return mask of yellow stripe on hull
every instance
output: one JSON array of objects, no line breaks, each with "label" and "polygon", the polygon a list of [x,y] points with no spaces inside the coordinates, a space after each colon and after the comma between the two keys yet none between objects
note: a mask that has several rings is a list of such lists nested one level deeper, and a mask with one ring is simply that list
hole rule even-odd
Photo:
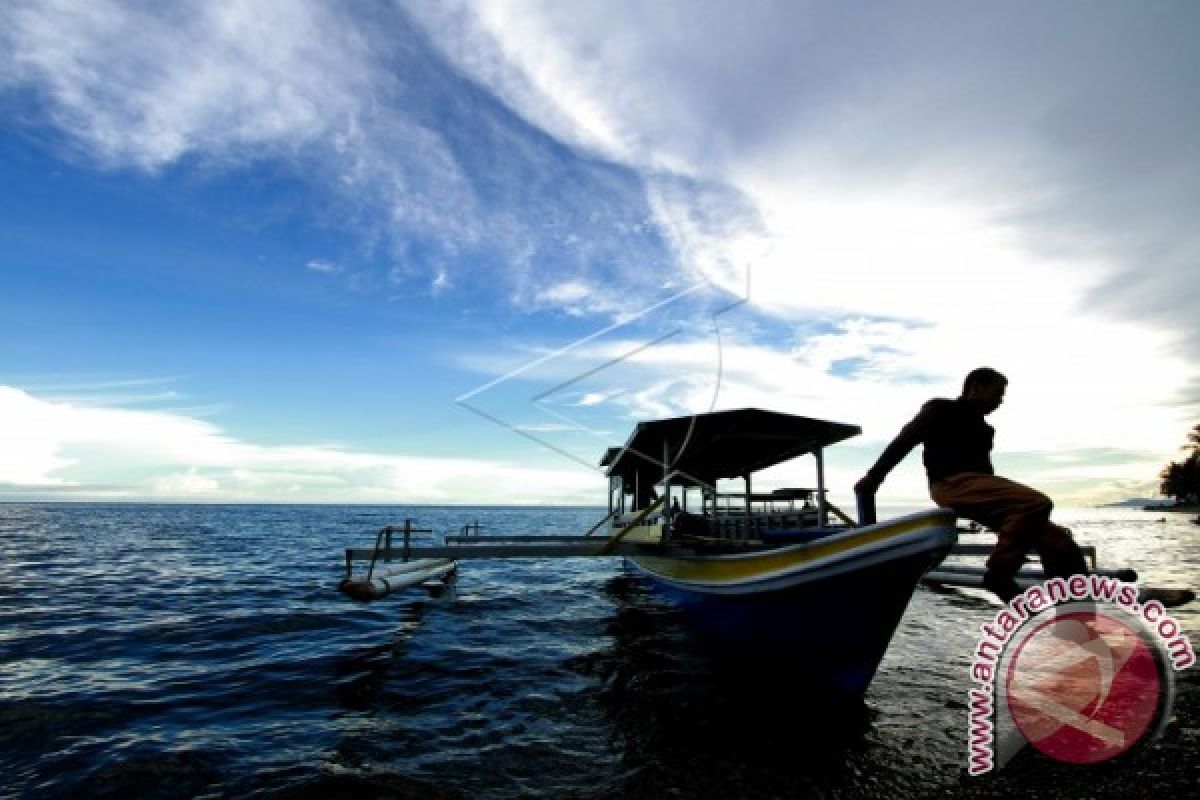
[{"label": "yellow stripe on hull", "polygon": [[[801,569],[818,561],[882,543],[921,530],[955,525],[953,512],[938,510],[908,516],[858,529],[851,529],[824,539],[759,552],[704,556],[674,557],[637,556],[631,558],[638,566],[659,576],[674,580],[712,584],[739,582]],[[644,535],[640,530],[631,533],[626,541],[648,541],[654,526],[643,526],[647,529]]]}]

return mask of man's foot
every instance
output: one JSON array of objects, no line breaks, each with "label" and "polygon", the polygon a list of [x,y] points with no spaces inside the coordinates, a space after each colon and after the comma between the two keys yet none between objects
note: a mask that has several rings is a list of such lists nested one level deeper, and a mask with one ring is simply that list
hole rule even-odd
[{"label": "man's foot", "polygon": [[1143,605],[1150,601],[1157,601],[1166,608],[1174,608],[1190,602],[1195,598],[1195,592],[1189,589],[1159,588],[1144,587],[1139,591],[1138,602]]},{"label": "man's foot", "polygon": [[986,570],[982,578],[982,584],[984,588],[994,593],[1005,605],[1020,593],[1020,589],[1013,575],[1000,573],[993,570]]}]

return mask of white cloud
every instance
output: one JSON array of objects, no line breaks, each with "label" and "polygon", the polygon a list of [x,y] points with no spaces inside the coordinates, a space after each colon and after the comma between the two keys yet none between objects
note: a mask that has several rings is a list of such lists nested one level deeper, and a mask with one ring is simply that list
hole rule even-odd
[{"label": "white cloud", "polygon": [[580,406],[597,406],[609,399],[614,394],[620,394],[620,392],[612,393],[587,392],[576,402]]},{"label": "white cloud", "polygon": [[516,430],[528,433],[557,433],[573,431],[579,431],[581,427],[566,423],[546,422],[544,423],[531,423],[517,424],[513,426]]},{"label": "white cloud", "polygon": [[322,274],[335,274],[343,271],[343,268],[336,263],[320,259],[312,259],[307,262],[305,266],[310,271]]},{"label": "white cloud", "polygon": [[620,309],[624,304],[611,297],[611,293],[599,287],[592,286],[580,280],[569,280],[550,285],[535,291],[532,300],[534,308],[560,309],[571,316],[583,316],[588,313],[607,312],[611,313]]},{"label": "white cloud", "polygon": [[[869,21],[848,7],[809,3],[720,4],[495,2],[459,6],[454,33],[434,14],[425,22],[457,63],[546,130],[643,170],[657,222],[689,269],[730,291],[742,291],[745,266],[752,263],[749,301],[779,327],[798,328],[796,347],[745,337],[724,349],[720,407],[769,404],[861,422],[874,442],[885,441],[929,393],[954,394],[967,369],[990,363],[1012,378],[1010,400],[996,416],[1003,451],[1104,448],[1170,454],[1200,406],[1200,327],[1195,325],[1200,244],[1193,221],[1200,212],[1200,109],[1191,99],[1200,53],[1190,42],[1195,10],[1122,8],[1083,18],[1069,7],[1022,2],[993,7],[875,8]],[[641,387],[613,398],[639,416],[700,410],[710,396],[706,346],[672,342],[636,355],[644,374],[607,374],[613,384]],[[711,214],[676,178],[656,179],[663,168],[688,175],[699,185],[725,185],[736,201]],[[1097,482],[1141,472],[1144,462],[1097,470]],[[605,354],[576,350],[569,356],[601,361]],[[843,378],[828,373],[853,359]]]},{"label": "white cloud", "polygon": [[9,493],[25,488],[33,495],[54,491],[60,498],[77,486],[77,495],[150,499],[177,499],[330,502],[527,503],[599,503],[604,485],[600,475],[584,469],[544,469],[482,459],[446,458],[355,452],[320,446],[266,446],[235,439],[213,424],[170,413],[87,407],[38,399],[16,388],[0,387],[0,478]]},{"label": "white cloud", "polygon": [[[722,337],[683,335],[646,347],[647,341],[611,338],[562,351],[517,378],[535,385],[566,385],[565,389],[540,395],[530,388],[516,390],[569,414],[572,407],[621,409],[623,418],[636,419],[754,406],[864,425],[866,443],[883,444],[932,396],[957,396],[965,372],[979,364],[955,351],[957,335],[975,335],[968,329],[848,318],[820,333],[798,332],[795,345],[762,343],[737,333],[751,310],[720,318]],[[1184,417],[1178,409],[1154,402],[1178,375],[1159,375],[1154,363],[1137,362],[1137,353],[1161,345],[1138,327],[1081,325],[1063,330],[1063,339],[1044,346],[1068,363],[1018,362],[1003,357],[1007,347],[1014,354],[1037,347],[1037,342],[1000,343],[993,348],[994,364],[1005,369],[1011,381],[1008,399],[996,417],[1001,434],[997,444],[1007,451],[1076,450],[1103,447],[1170,453],[1179,445]],[[462,363],[484,373],[494,373],[509,364],[474,358]],[[1107,365],[1129,361],[1128,380],[1115,381]],[[946,353],[933,371],[925,355],[940,349]]]},{"label": "white cloud", "polygon": [[[1019,361],[1062,358],[1053,345],[1062,327],[1081,318],[1094,334],[1113,316],[1134,322],[1156,346],[1138,356],[1164,376],[1185,366],[1180,381],[1157,381],[1161,401],[1195,375],[1200,333],[1194,322],[1200,242],[1191,223],[1200,211],[1200,166],[1191,143],[1200,138],[1200,114],[1187,79],[1200,65],[1183,20],[1194,10],[1125,8],[1083,17],[1066,7],[1021,2],[983,9],[944,5],[932,12],[901,5],[875,9],[869,22],[849,8],[807,3],[718,4],[517,2],[494,0],[455,11],[453,32],[436,13],[426,23],[459,64],[547,130],[635,165],[653,177],[664,163],[693,177],[734,187],[765,219],[771,255],[755,266],[753,300],[774,313],[823,311],[891,315],[945,323],[963,358],[989,355],[1003,338],[1025,339]],[[724,214],[745,224],[698,229],[691,223],[702,206],[684,192],[662,192],[651,177],[649,186],[658,221],[687,265],[728,289],[762,246],[748,215]],[[1132,328],[1116,325],[1097,339],[1107,351]],[[1191,367],[1168,355],[1183,344]]]},{"label": "white cloud", "polygon": [[215,479],[197,474],[194,469],[190,469],[186,472],[169,474],[154,478],[151,484],[152,488],[152,494],[163,497],[178,498],[195,496],[212,495],[219,489],[219,483]]},{"label": "white cloud", "polygon": [[35,83],[45,88],[57,123],[110,165],[134,164],[148,170],[157,170],[192,152],[241,158],[240,148],[299,148],[337,132],[345,136],[368,92],[369,63],[357,33],[317,2],[235,2],[173,6],[169,13],[138,4],[52,0],[44,3],[11,5],[4,15],[10,58],[3,59],[0,75],[10,84]]},{"label": "white cloud", "polygon": [[[575,52],[556,46],[562,40],[547,7],[502,3],[428,2],[417,0],[407,4],[448,58],[457,64],[464,72],[484,84],[531,121],[562,140],[609,155],[628,152],[607,100],[596,96],[597,83],[586,79],[592,70],[582,69]],[[587,15],[596,13],[596,8],[576,3],[574,10]]]},{"label": "white cloud", "polygon": [[[538,397],[545,408],[587,431],[600,420],[621,419],[614,436],[551,440],[585,462],[604,446],[620,442],[632,421],[752,406],[863,426],[864,434],[830,451],[830,486],[845,493],[884,446],[931,396],[956,396],[969,364],[953,354],[953,327],[848,318],[818,334],[798,332],[794,347],[766,344],[738,335],[753,310],[744,307],[721,319],[722,337],[679,336],[644,348],[645,342],[626,338],[599,340],[562,351],[518,377],[509,402]],[[1113,381],[1110,372],[1087,360],[1098,345],[1092,334],[1114,337],[1102,348],[1105,360],[1121,361],[1159,343],[1144,338],[1144,329],[1081,326],[1066,332],[1079,340],[1049,344],[1074,362],[1061,367],[1038,362],[1007,370],[1012,381],[1007,402],[991,419],[998,432],[995,461],[1000,471],[1039,486],[1043,481],[1061,504],[1120,500],[1119,492],[1132,484],[1149,493],[1159,468],[1177,451],[1184,420],[1178,409],[1156,403],[1163,386],[1153,364],[1130,366],[1131,381]],[[895,501],[919,504],[927,493],[918,453],[889,479],[884,493]],[[947,352],[941,371],[930,372],[923,355],[940,347]],[[800,467],[785,467],[762,480],[784,486]],[[1095,454],[1101,446],[1121,455],[1120,463],[1097,463]],[[491,374],[501,366],[473,359],[471,367]],[[561,392],[538,393],[534,386],[568,386]],[[486,393],[471,402],[487,403]],[[951,343],[929,342],[945,336]]]}]

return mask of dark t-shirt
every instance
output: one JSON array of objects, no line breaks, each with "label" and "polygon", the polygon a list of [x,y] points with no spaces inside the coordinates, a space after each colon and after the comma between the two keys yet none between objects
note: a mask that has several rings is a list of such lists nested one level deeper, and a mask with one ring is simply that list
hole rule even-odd
[{"label": "dark t-shirt", "polygon": [[880,477],[887,474],[919,443],[924,444],[923,460],[930,482],[935,482],[957,474],[969,472],[995,474],[990,459],[994,438],[994,429],[988,425],[979,411],[958,399],[935,398],[926,403],[916,417],[906,425],[895,439],[884,451],[869,472]]}]

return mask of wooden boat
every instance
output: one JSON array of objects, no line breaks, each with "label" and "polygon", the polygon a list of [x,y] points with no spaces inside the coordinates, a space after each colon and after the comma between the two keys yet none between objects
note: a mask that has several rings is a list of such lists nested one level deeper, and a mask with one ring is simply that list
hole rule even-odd
[{"label": "wooden boat", "polygon": [[[867,688],[922,575],[945,557],[956,541],[955,517],[949,510],[937,509],[858,527],[826,498],[823,449],[861,432],[857,427],[752,408],[640,423],[622,448],[611,448],[601,461],[609,477],[610,541],[666,545],[664,550],[629,555],[629,562],[686,610],[696,628],[705,635],[750,656],[787,660],[792,673],[847,694],[860,694]],[[813,456],[815,485],[754,492],[755,473],[804,456]],[[863,506],[859,516],[873,518],[873,509]]]},{"label": "wooden boat", "polygon": [[[948,554],[978,560],[992,550],[991,541],[956,545],[958,531],[952,510],[937,508],[877,523],[873,497],[858,496],[858,523],[826,498],[824,449],[860,433],[856,426],[755,409],[742,409],[639,423],[623,446],[608,449],[600,462],[609,479],[608,512],[586,535],[484,535],[469,526],[438,544],[416,542],[416,536],[433,533],[406,525],[381,529],[371,549],[348,549],[341,591],[358,600],[374,600],[406,587],[439,588],[465,559],[623,557],[687,613],[697,631],[737,656],[818,692],[829,689],[854,697],[865,692],[920,581],[944,587],[982,589],[982,564],[944,559]],[[811,455],[815,485],[754,491],[757,473]],[[1092,571],[1135,582],[1133,570],[1096,570],[1094,547],[1084,547]],[[1147,589],[1178,604],[1193,597],[1184,590]],[[1031,567],[1016,576],[1023,587],[1045,578]],[[366,573],[354,574],[356,561],[369,561]]]},{"label": "wooden boat", "polygon": [[[755,409],[742,409],[639,423],[624,446],[607,450],[601,464],[609,479],[608,514],[584,536],[497,536],[466,530],[439,545],[414,543],[414,535],[424,532],[410,526],[383,528],[372,549],[348,549],[341,591],[358,600],[375,600],[401,588],[435,584],[453,574],[459,560],[481,558],[623,557],[684,609],[700,633],[741,658],[762,658],[820,692],[829,687],[847,695],[861,695],[870,683],[921,576],[945,557],[956,541],[955,517],[948,509],[936,509],[875,523],[872,498],[859,498],[860,525],[826,499],[824,449],[861,432],[856,426]],[[753,491],[755,473],[810,455],[815,465],[815,486],[779,488],[763,493]],[[370,562],[365,574],[354,575],[353,564],[362,559]],[[402,547],[392,540],[402,534]]]}]

